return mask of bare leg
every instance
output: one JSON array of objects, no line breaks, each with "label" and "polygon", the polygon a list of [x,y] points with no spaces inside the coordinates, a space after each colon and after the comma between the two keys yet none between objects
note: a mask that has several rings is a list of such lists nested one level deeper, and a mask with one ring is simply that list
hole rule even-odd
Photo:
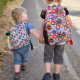
[{"label": "bare leg", "polygon": [[24,75],[20,74],[19,70],[20,72],[20,65],[14,65],[15,75],[14,79],[18,80],[19,78],[24,77],[22,76]]},{"label": "bare leg", "polygon": [[14,67],[15,73],[19,72],[20,68],[20,65],[14,65]]},{"label": "bare leg", "polygon": [[61,64],[54,64],[55,72],[55,74],[58,74],[60,72]]},{"label": "bare leg", "polygon": [[45,63],[45,73],[50,73],[51,67],[51,63]]}]

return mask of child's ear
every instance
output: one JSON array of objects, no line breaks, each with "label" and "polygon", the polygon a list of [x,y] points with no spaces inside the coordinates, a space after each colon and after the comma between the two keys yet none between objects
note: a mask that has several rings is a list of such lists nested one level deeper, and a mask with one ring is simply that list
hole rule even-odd
[{"label": "child's ear", "polygon": [[22,18],[22,16],[19,16],[19,20],[23,19]]}]

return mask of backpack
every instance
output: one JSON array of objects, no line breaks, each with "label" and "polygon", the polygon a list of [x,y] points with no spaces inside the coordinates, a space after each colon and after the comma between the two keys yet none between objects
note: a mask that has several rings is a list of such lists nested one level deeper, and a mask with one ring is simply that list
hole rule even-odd
[{"label": "backpack", "polygon": [[27,33],[26,29],[25,24],[27,24],[27,22],[21,22],[21,24],[17,25],[16,23],[16,25],[11,27],[10,34],[10,36],[8,37],[10,37],[8,42],[8,44],[10,40],[11,50],[12,50],[21,48],[27,45],[29,45],[30,39],[28,34]]},{"label": "backpack", "polygon": [[43,27],[43,33],[45,41],[46,44],[53,45],[58,44],[62,42],[67,42],[65,41],[71,40],[71,35],[70,28],[66,15],[64,8],[66,7],[63,7],[59,5],[60,6],[54,6],[48,7],[45,9],[46,13],[45,18],[45,25]]}]

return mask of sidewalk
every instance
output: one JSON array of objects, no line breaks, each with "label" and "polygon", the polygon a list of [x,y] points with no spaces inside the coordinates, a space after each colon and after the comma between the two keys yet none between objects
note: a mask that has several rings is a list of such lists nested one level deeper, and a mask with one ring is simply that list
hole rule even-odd
[{"label": "sidewalk", "polygon": [[[22,6],[26,8],[28,12],[29,20],[27,20],[35,26],[34,28],[39,34],[40,26],[41,21],[39,20],[41,20],[38,8],[39,7],[35,7],[39,4],[38,3],[33,1],[28,0],[24,2]],[[41,80],[44,74],[44,64],[42,60],[43,60],[43,50],[44,46],[38,43],[38,40],[37,42],[35,38],[31,36],[32,41],[34,45],[35,46],[34,51],[30,51],[30,54],[34,52],[34,55],[32,56],[36,57],[37,63],[38,61],[37,67],[38,67],[36,71],[38,72],[37,75],[39,75],[39,77],[36,77],[36,72],[35,74],[34,72],[34,76],[33,80],[35,80],[35,76],[37,80]],[[70,75],[69,71],[67,71],[67,67],[65,63],[64,63],[61,68],[60,75],[61,73],[61,80],[65,80],[63,79],[68,80],[77,80],[79,79],[74,79],[73,76]],[[51,73],[53,73],[54,69],[54,65],[52,63]],[[35,63],[32,64],[36,65],[36,60]],[[29,73],[32,74],[33,76],[33,73]],[[38,50],[35,49],[38,48]],[[32,62],[34,61],[32,60],[31,60]],[[31,69],[33,69],[32,66]],[[31,54],[30,57],[31,59]],[[36,1],[38,0],[34,0]],[[32,59],[34,59],[33,57]],[[40,57],[40,61],[39,59]],[[32,65],[31,63],[30,65]],[[34,69],[36,69],[35,67]]]},{"label": "sidewalk", "polygon": [[[21,73],[25,76],[19,80],[42,80],[42,78],[45,72],[43,60],[43,55],[44,45],[39,43],[39,41],[31,35],[30,35],[32,43],[33,43],[34,49],[32,50],[30,50],[29,57],[29,62],[27,64],[26,69],[23,73],[21,70]],[[27,9],[28,17],[29,18],[28,21],[29,22],[34,25],[34,29],[39,33],[40,29],[41,21],[36,5],[38,4],[36,4],[36,0],[25,0],[23,4],[22,3],[22,7],[23,7]],[[13,61],[13,56],[11,53],[10,55],[7,60],[8,60],[9,63],[5,65],[7,66],[3,69],[4,71],[5,72],[1,74],[4,75],[4,79],[2,80],[13,80],[14,76],[14,72]],[[61,80],[76,80],[78,79],[73,79],[73,76],[70,75],[69,71],[67,71],[67,67],[65,63],[64,63],[61,68],[60,74],[61,76]],[[52,63],[51,74],[54,72],[54,66]]]}]

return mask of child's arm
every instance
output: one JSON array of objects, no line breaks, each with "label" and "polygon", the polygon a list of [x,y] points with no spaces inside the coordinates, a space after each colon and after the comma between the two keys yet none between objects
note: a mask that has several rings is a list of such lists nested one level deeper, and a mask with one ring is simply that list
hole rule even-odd
[{"label": "child's arm", "polygon": [[31,29],[30,32],[35,38],[39,39],[39,34],[33,29]]},{"label": "child's arm", "polygon": [[40,43],[44,43],[43,36],[43,27],[45,23],[45,20],[43,18],[42,21],[40,30],[40,34],[39,41]]},{"label": "child's arm", "polygon": [[69,15],[67,15],[67,17],[70,27],[71,33],[72,31],[72,23],[71,19]]},{"label": "child's arm", "polygon": [[[72,23],[71,19],[69,15],[67,15],[67,18],[70,26],[70,30],[72,33]],[[67,41],[66,44],[69,42],[72,46],[73,44],[72,38],[70,41]]]}]

